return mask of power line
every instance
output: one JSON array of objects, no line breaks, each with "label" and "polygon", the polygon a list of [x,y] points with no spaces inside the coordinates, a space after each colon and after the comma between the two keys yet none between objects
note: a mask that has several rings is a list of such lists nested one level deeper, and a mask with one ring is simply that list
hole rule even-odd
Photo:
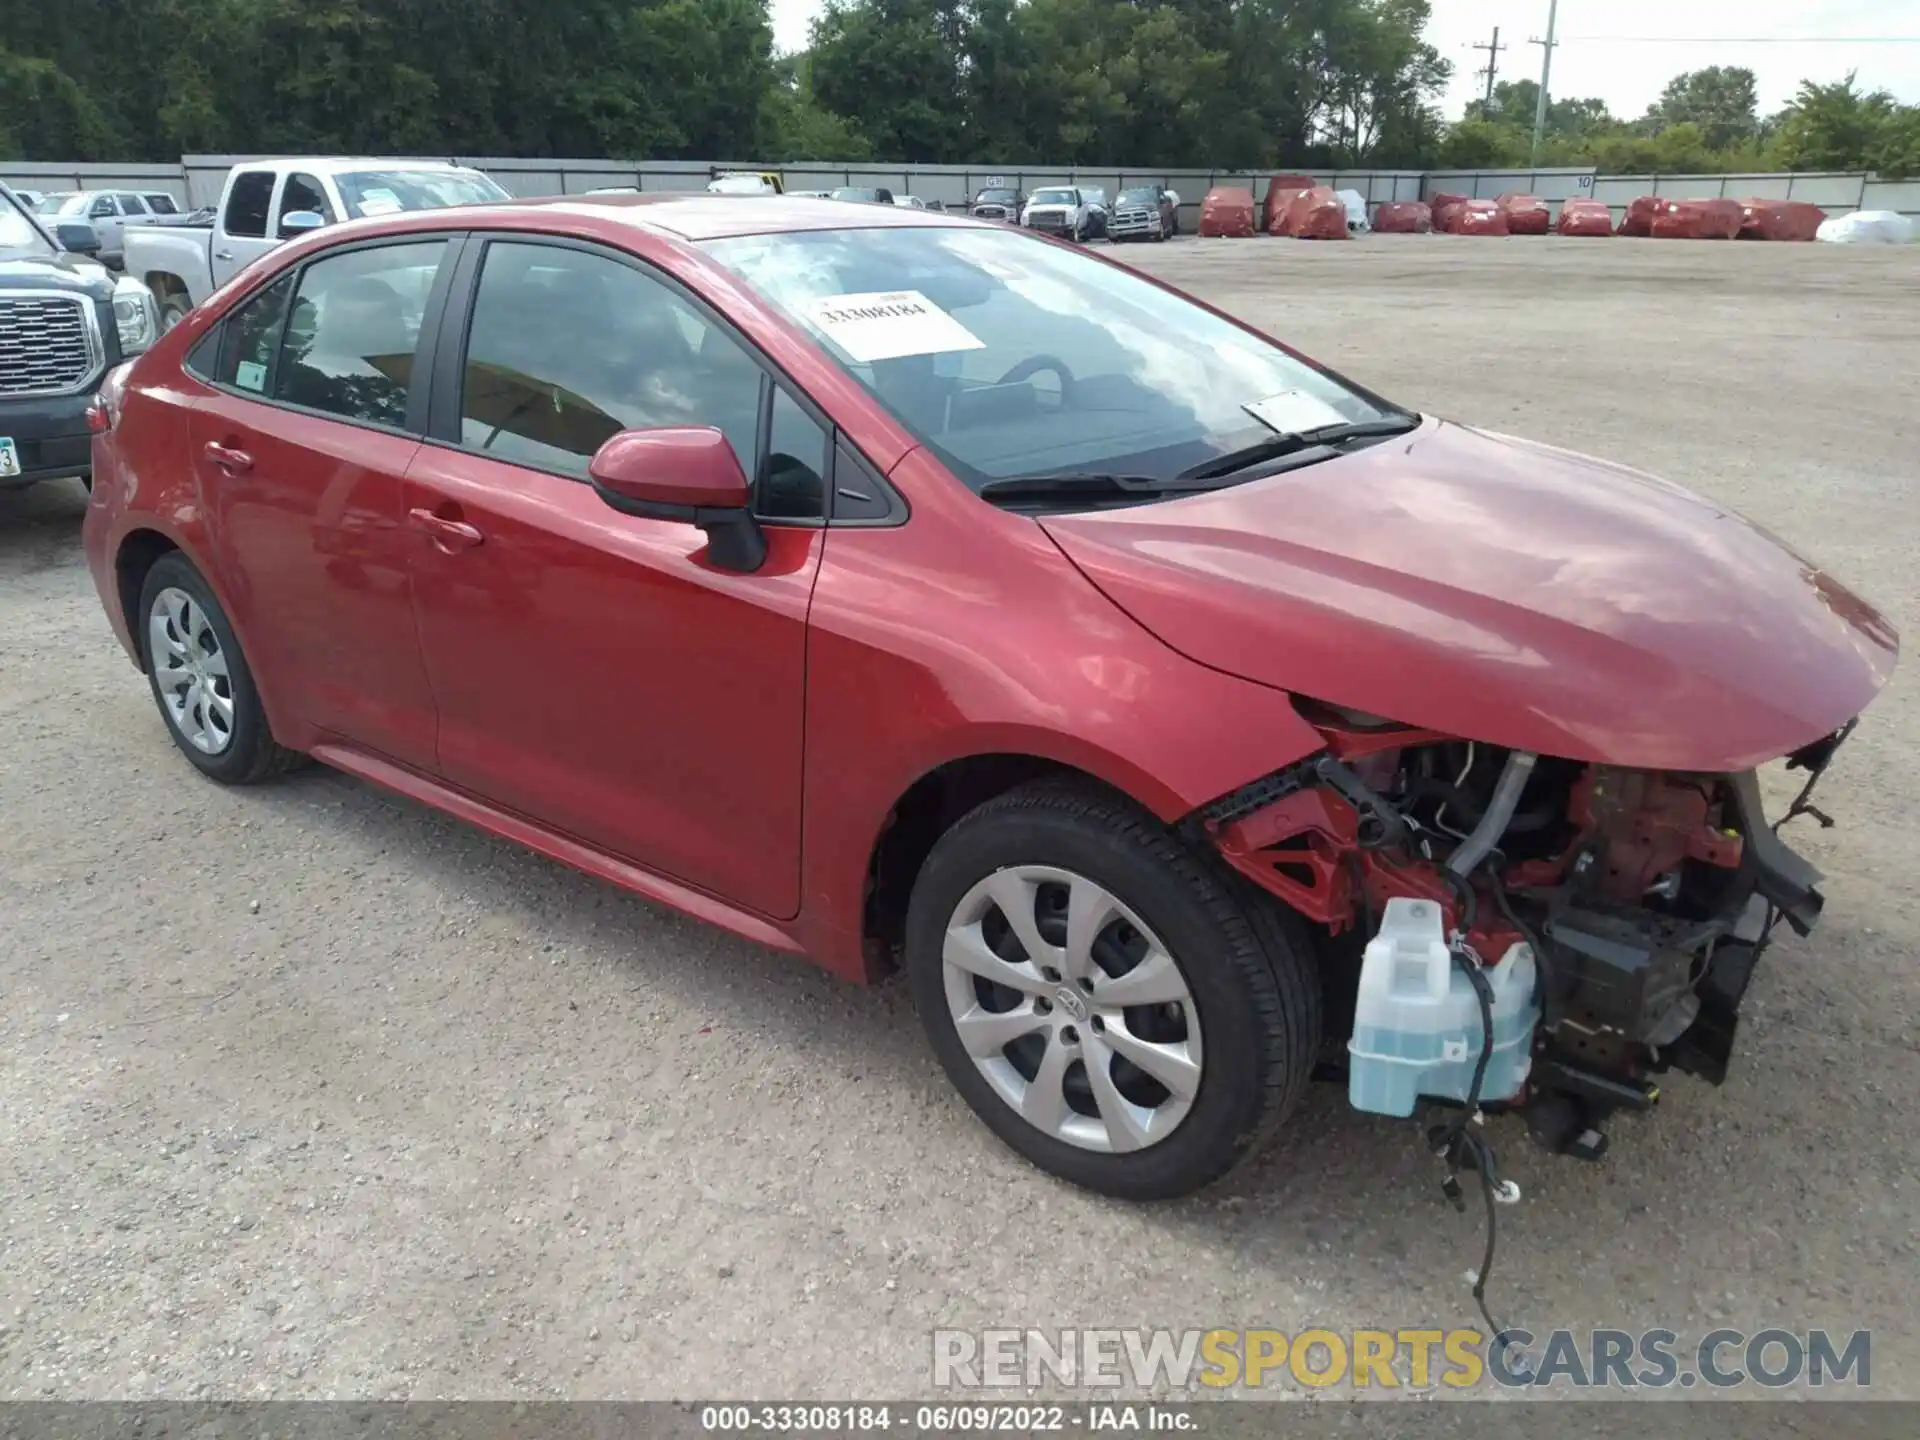
[{"label": "power line", "polygon": [[1804,37],[1770,36],[1641,36],[1599,35],[1567,37],[1558,43],[1743,44],[1785,43],[1796,44],[1845,44],[1868,45],[1910,43],[1920,44],[1920,35],[1896,36],[1822,36]]}]

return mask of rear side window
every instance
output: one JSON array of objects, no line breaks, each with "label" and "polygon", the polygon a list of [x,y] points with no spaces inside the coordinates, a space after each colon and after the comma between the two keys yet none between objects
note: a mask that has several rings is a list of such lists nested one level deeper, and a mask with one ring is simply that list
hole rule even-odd
[{"label": "rear side window", "polygon": [[273,381],[273,398],[350,419],[395,428],[405,427],[414,365],[425,309],[447,242],[439,239],[354,250],[315,260],[302,270]]},{"label": "rear side window", "polygon": [[262,396],[271,393],[282,327],[295,279],[290,273],[244,303],[228,317],[221,328],[224,337],[213,377],[217,383]]},{"label": "rear side window", "polygon": [[261,238],[266,237],[268,216],[275,176],[269,171],[242,172],[234,178],[227,199],[222,228],[230,235]]}]

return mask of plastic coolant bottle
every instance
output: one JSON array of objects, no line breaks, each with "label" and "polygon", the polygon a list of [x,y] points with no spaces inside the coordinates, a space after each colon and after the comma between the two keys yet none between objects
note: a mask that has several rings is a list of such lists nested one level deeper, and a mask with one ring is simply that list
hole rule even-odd
[{"label": "plastic coolant bottle", "polygon": [[[1413,897],[1388,900],[1379,931],[1365,949],[1358,990],[1355,1024],[1350,1044],[1349,1102],[1358,1110],[1403,1117],[1412,1115],[1418,1096],[1466,1101],[1483,1041],[1481,1006],[1471,982],[1454,963],[1447,944],[1442,906]],[[1529,1071],[1533,1033],[1539,1016],[1534,955],[1529,945],[1516,942],[1486,975],[1493,993],[1493,1049],[1480,1092],[1483,1101],[1507,1100],[1517,1094]]]}]

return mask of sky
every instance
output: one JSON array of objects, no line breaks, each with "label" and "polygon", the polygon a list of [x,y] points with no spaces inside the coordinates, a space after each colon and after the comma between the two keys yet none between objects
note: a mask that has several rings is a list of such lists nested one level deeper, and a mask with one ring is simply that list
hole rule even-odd
[{"label": "sky", "polygon": [[[1801,79],[1838,80],[1855,68],[1863,89],[1885,88],[1907,103],[1920,103],[1920,0],[1560,0],[1550,92],[1568,98],[1601,97],[1616,116],[1639,117],[1674,74],[1712,64],[1745,66],[1756,72],[1762,114],[1776,110],[1791,97]],[[1545,35],[1549,0],[1435,0],[1427,38],[1456,68],[1443,108],[1453,118],[1484,88],[1485,53],[1469,47],[1488,41],[1495,26],[1501,27],[1500,79],[1540,78],[1541,48],[1526,42]],[[801,49],[824,0],[771,0],[777,42],[782,50]],[[1909,43],[1886,44],[1887,37],[1911,37]]]}]

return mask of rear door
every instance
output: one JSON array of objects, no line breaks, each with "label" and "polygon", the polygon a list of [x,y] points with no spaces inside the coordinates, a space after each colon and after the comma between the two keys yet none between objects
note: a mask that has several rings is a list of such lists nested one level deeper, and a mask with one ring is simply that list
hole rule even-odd
[{"label": "rear door", "polygon": [[[438,348],[431,437],[408,473],[415,611],[440,714],[439,765],[447,779],[493,802],[767,916],[790,917],[798,908],[807,611],[823,542],[828,430],[823,418],[776,380],[724,321],[658,271],[623,253],[522,234],[470,242]],[[605,506],[585,477],[594,450],[619,430],[664,425],[713,425],[727,435],[755,489],[770,552],[756,573],[731,573],[709,563],[704,533],[686,524],[630,517]]]},{"label": "rear door", "polygon": [[425,772],[433,769],[436,717],[412,616],[402,481],[425,421],[425,380],[415,372],[420,339],[445,290],[438,278],[455,237],[411,236],[328,250],[244,301],[228,316],[209,395],[195,407],[191,449],[226,569],[222,577],[252,625],[249,641],[279,703],[310,727]]},{"label": "rear door", "polygon": [[269,222],[277,177],[273,170],[243,170],[233,176],[228,186],[217,229],[213,237],[210,264],[214,286],[219,287],[254,259],[272,249],[277,242],[269,237]]}]

